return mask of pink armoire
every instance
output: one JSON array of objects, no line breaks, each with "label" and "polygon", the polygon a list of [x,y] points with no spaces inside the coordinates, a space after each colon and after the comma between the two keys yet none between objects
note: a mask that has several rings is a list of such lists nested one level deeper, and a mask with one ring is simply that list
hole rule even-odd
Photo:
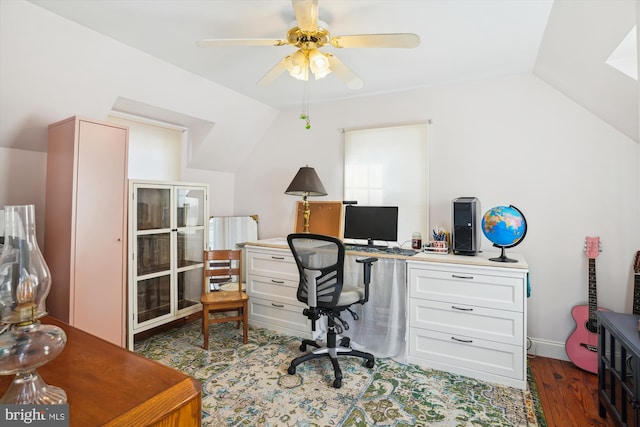
[{"label": "pink armoire", "polygon": [[123,347],[126,346],[126,325],[127,187],[128,127],[76,117],[71,118],[49,125],[48,137],[44,256],[52,275],[52,287],[45,304],[50,315],[78,328]]}]

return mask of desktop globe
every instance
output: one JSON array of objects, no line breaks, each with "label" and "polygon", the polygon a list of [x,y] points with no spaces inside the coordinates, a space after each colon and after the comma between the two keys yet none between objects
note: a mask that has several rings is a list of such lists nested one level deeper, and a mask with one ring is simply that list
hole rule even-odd
[{"label": "desktop globe", "polygon": [[505,252],[505,248],[511,248],[521,243],[525,236],[527,231],[527,222],[522,212],[513,205],[507,206],[499,206],[491,208],[483,215],[481,225],[483,233],[488,240],[492,242],[495,247],[501,248],[501,253],[500,257],[490,258],[491,261],[500,262],[517,262],[517,260],[506,257]]}]

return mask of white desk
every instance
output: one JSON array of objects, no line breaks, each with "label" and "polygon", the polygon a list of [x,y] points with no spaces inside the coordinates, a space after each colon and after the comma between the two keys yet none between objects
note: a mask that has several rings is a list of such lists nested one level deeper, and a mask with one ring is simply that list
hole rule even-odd
[{"label": "white desk", "polygon": [[[526,294],[528,267],[523,257],[514,253],[507,254],[512,258],[519,259],[518,263],[501,263],[490,261],[498,253],[481,253],[475,256],[424,253],[408,256],[397,254],[347,251],[344,282],[362,284],[362,266],[348,260],[369,256],[380,259],[373,266],[369,303],[355,308],[360,318],[357,322],[344,315],[351,328],[343,334],[352,338],[353,347],[361,346],[378,357],[389,357],[521,388],[526,388]],[[299,278],[295,262],[284,237],[247,243],[247,287],[250,298],[249,323],[299,337],[311,338],[311,325],[301,311],[306,307],[295,298]]]}]

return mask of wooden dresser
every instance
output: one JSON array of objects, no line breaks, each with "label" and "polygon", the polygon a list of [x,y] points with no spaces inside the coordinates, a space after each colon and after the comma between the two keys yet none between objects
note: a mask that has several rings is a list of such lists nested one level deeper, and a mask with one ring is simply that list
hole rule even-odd
[{"label": "wooden dresser", "polygon": [[[70,426],[201,426],[201,387],[198,381],[178,371],[155,362],[49,317],[42,322],[60,326],[67,335],[67,343],[61,355],[37,370],[46,383],[61,387],[66,393],[69,406]],[[0,395],[4,394],[14,376],[0,376]]]}]

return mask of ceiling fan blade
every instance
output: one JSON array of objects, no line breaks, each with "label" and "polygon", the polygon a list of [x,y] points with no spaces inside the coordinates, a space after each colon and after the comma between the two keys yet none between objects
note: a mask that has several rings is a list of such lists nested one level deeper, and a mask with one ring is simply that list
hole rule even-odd
[{"label": "ceiling fan blade", "polygon": [[418,35],[410,33],[391,33],[387,34],[366,34],[358,35],[336,36],[331,39],[330,44],[337,48],[414,48],[420,45],[420,39]]},{"label": "ceiling fan blade", "polygon": [[262,87],[269,85],[275,81],[279,77],[287,70],[286,62],[288,57],[286,57],[278,63],[269,71],[262,77],[262,79],[257,82],[257,86]]},{"label": "ceiling fan blade", "polygon": [[280,46],[288,44],[287,40],[277,39],[204,39],[196,42],[196,45],[200,47],[225,47],[248,46]]},{"label": "ceiling fan blade", "polygon": [[363,81],[351,70],[343,63],[339,60],[333,55],[328,53],[323,54],[328,58],[330,70],[339,78],[346,83],[349,89],[359,89],[363,87]]},{"label": "ceiling fan blade", "polygon": [[318,0],[292,0],[295,15],[298,26],[302,31],[307,31],[311,32],[317,30],[318,26]]}]

